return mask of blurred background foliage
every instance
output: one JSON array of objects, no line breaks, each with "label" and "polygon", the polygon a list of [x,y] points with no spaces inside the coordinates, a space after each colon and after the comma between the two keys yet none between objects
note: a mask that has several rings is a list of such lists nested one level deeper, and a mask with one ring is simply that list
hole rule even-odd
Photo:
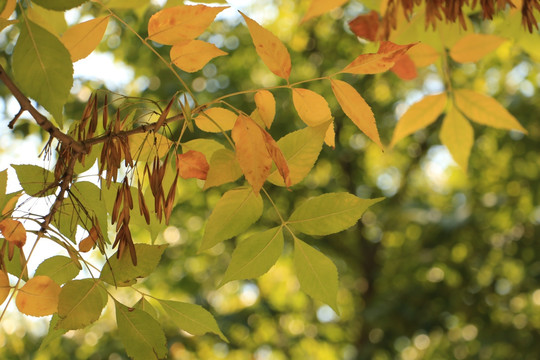
[{"label": "blurred background foliage", "polygon": [[[235,281],[217,289],[235,244],[250,234],[222,243],[203,254],[196,254],[206,219],[218,199],[232,184],[202,192],[202,182],[184,179],[179,188],[181,200],[175,209],[169,226],[160,233],[157,240],[171,244],[155,274],[137,285],[158,297],[194,302],[209,308],[230,340],[228,344],[211,335],[194,337],[166,323],[170,359],[321,359],[540,359],[540,250],[540,133],[539,58],[510,41],[476,64],[451,64],[454,86],[474,89],[495,97],[523,124],[529,136],[475,125],[475,141],[466,175],[453,161],[437,136],[441,121],[401,141],[394,150],[382,152],[347,120],[336,102],[327,83],[316,82],[305,85],[328,99],[336,120],[336,149],[325,147],[312,173],[291,191],[270,186],[268,191],[285,214],[304,198],[326,192],[349,191],[363,198],[384,196],[388,199],[369,209],[355,228],[308,242],[333,258],[340,272],[339,315],[301,292],[291,265],[291,242],[287,244],[282,257],[269,273],[254,281]],[[291,82],[318,77],[340,70],[366,48],[348,29],[347,22],[369,9],[358,1],[299,26],[309,1],[266,0],[253,2],[230,2],[263,24],[289,45],[293,66]],[[167,68],[124,27],[112,18],[104,40],[86,66],[93,70],[77,77],[66,112],[68,118],[78,119],[91,92],[99,88],[134,96],[143,96],[165,104],[180,87]],[[117,360],[126,358],[115,329],[113,311],[108,307],[102,320],[82,331],[73,331],[37,351],[49,324],[13,313],[0,324],[0,357],[4,359],[100,359]],[[201,71],[183,75],[200,104],[229,93],[279,84],[279,79],[270,73],[255,54],[249,34],[239,17],[230,12],[201,36],[231,54],[215,59]],[[344,76],[372,106],[383,142],[388,143],[400,113],[425,94],[443,90],[443,84],[434,66],[420,69],[419,77],[406,83],[390,72],[373,76]],[[10,134],[2,125],[0,153],[3,165],[13,161],[15,145],[24,145],[33,137],[37,153],[46,138],[29,119]],[[294,111],[288,90],[273,91],[278,103],[277,116],[270,133],[276,138],[304,126]],[[118,10],[118,15],[144,37],[149,17],[159,9],[158,2],[140,1],[142,8]],[[504,34],[503,15],[488,24],[472,16],[476,31]],[[14,29],[0,33],[1,61],[5,63],[18,32]],[[68,22],[99,14],[99,7],[91,2],[67,14]],[[7,120],[17,111],[5,88],[1,87],[0,110]],[[252,93],[231,98],[231,103],[249,114],[255,107]],[[276,213],[267,204],[262,218],[252,231],[276,225]],[[167,60],[169,47],[155,45]],[[186,139],[210,136],[197,130]],[[126,292],[127,303],[139,300]],[[104,65],[91,65],[99,57]],[[170,0],[168,6],[181,3]],[[149,237],[140,231],[139,238]]]}]

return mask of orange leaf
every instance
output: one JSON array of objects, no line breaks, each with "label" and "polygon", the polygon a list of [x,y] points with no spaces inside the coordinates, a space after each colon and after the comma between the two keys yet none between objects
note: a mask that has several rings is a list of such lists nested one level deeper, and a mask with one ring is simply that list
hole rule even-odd
[{"label": "orange leaf", "polygon": [[87,252],[91,250],[93,248],[97,241],[99,236],[97,230],[97,229],[94,225],[89,232],[89,236],[80,241],[79,246],[78,244],[79,250],[79,251],[83,252]]},{"label": "orange leaf", "polygon": [[250,117],[241,114],[237,119],[231,134],[236,146],[236,156],[246,179],[252,187],[255,192],[259,192],[270,172],[272,163],[272,159],[267,149],[265,137],[260,126],[255,123]]},{"label": "orange leaf", "polygon": [[291,60],[287,49],[279,39],[275,35],[241,12],[240,12],[245,20],[247,25],[258,55],[269,69],[276,75],[288,80],[291,69]]},{"label": "orange leaf", "polygon": [[4,7],[1,11],[0,16],[1,18],[8,19],[14,11],[16,6],[17,1],[15,0],[8,0],[4,2]]},{"label": "orange leaf", "polygon": [[332,122],[329,126],[325,134],[325,136],[324,140],[325,144],[333,148],[335,148],[335,134],[334,123]]},{"label": "orange leaf", "polygon": [[338,101],[344,112],[353,122],[356,126],[382,149],[383,147],[379,137],[377,127],[373,113],[370,107],[359,93],[349,84],[343,81],[331,79],[331,83],[332,89]]},{"label": "orange leaf", "polygon": [[205,31],[208,26],[213,22],[216,15],[229,6],[211,7],[200,4],[195,6],[187,5],[182,5],[161,10],[152,16],[149,21],[148,28],[148,38],[153,41],[167,45],[173,45],[183,40],[190,40],[194,39]]},{"label": "orange leaf", "polygon": [[170,55],[172,62],[181,69],[187,72],[195,72],[201,69],[213,58],[229,54],[221,50],[214,45],[200,40],[187,40],[176,44],[171,48]]},{"label": "orange leaf", "polygon": [[281,150],[277,144],[268,132],[262,130],[264,135],[266,147],[269,153],[285,183],[287,187],[291,187],[291,180],[289,176],[290,172],[287,162]]},{"label": "orange leaf", "polygon": [[226,131],[232,129],[237,118],[237,114],[227,109],[218,107],[214,107],[206,110],[194,118],[196,124],[198,128],[204,131],[209,132],[217,132]]},{"label": "orange leaf", "polygon": [[26,231],[24,227],[20,221],[14,220],[10,218],[6,218],[0,222],[0,230],[3,234],[6,240],[12,243],[20,248],[26,243]]},{"label": "orange leaf", "polygon": [[327,102],[322,96],[308,89],[297,88],[293,88],[292,91],[294,107],[302,121],[309,126],[317,126],[328,121],[332,118],[331,112]]},{"label": "orange leaf", "polygon": [[310,6],[301,21],[302,22],[308,21],[308,20],[321,15],[330,11],[345,4],[349,0],[312,0]]},{"label": "orange leaf", "polygon": [[478,34],[468,34],[454,44],[450,51],[450,56],[456,61],[461,63],[474,62],[478,61],[480,59],[496,49],[505,41],[505,39],[494,35]]},{"label": "orange leaf", "polygon": [[8,296],[11,289],[9,282],[9,279],[6,272],[2,270],[0,270],[0,304],[2,304]]},{"label": "orange leaf", "polygon": [[273,121],[275,117],[276,109],[276,104],[275,99],[273,95],[270,91],[266,90],[258,90],[255,95],[254,98],[258,111],[259,116],[267,128],[270,128]]},{"label": "orange leaf", "polygon": [[376,41],[380,22],[379,17],[377,12],[372,10],[370,13],[364,15],[360,15],[351,21],[348,24],[352,32],[359,37],[371,41]]},{"label": "orange leaf", "polygon": [[424,43],[419,43],[407,51],[407,54],[411,59],[414,63],[416,67],[424,67],[433,64],[440,56],[436,49]]},{"label": "orange leaf", "polygon": [[75,62],[88,56],[100,43],[105,33],[109,20],[109,16],[97,18],[73,26],[66,30],[62,36],[61,41],[70,53],[72,62]]},{"label": "orange leaf", "polygon": [[177,168],[181,177],[185,179],[194,178],[205,180],[209,169],[209,165],[207,161],[205,156],[201,152],[190,150],[183,154],[178,154],[176,160],[177,164]]},{"label": "orange leaf", "polygon": [[382,41],[377,53],[364,54],[359,56],[340,72],[356,74],[374,74],[384,72],[391,68],[400,57],[407,52],[408,49],[416,44],[416,43],[405,45],[398,45],[388,41]]},{"label": "orange leaf", "polygon": [[414,63],[408,55],[409,54],[404,54],[396,61],[394,66],[390,70],[403,80],[411,80],[417,77],[417,72],[416,67]]},{"label": "orange leaf", "polygon": [[444,118],[440,133],[440,140],[448,149],[456,163],[465,171],[467,170],[468,161],[471,149],[474,143],[474,132],[473,128],[467,119],[453,106],[452,106]]},{"label": "orange leaf", "polygon": [[25,285],[21,287],[18,291],[16,299],[16,305],[20,312],[32,316],[46,316],[57,312],[59,296],[61,290],[60,286],[49,277],[47,276],[37,276],[28,280]]}]

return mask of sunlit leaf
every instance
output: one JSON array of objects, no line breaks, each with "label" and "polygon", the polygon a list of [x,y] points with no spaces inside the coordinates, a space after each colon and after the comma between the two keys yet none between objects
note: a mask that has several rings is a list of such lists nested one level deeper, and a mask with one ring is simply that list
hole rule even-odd
[{"label": "sunlit leaf", "polygon": [[16,172],[21,186],[26,193],[27,194],[34,197],[40,197],[54,194],[57,188],[54,181],[54,174],[51,172],[41,167],[33,165],[12,165]]},{"label": "sunlit leaf", "polygon": [[35,276],[44,275],[48,276],[58,284],[60,285],[63,284],[77,276],[80,271],[78,267],[71,258],[63,256],[57,255],[44,260],[38,267],[35,272]]},{"label": "sunlit leaf", "polygon": [[47,0],[33,0],[31,1],[45,8],[52,10],[58,11],[62,11],[74,8],[79,6],[89,0],[53,0],[55,1]]},{"label": "sunlit leaf", "polygon": [[269,69],[276,75],[287,80],[289,77],[291,69],[291,60],[287,49],[279,39],[275,35],[241,12],[240,12],[246,22],[255,47],[258,55]]},{"label": "sunlit leaf", "polygon": [[266,147],[270,156],[274,162],[277,168],[279,173],[283,179],[286,186],[289,187],[291,186],[290,171],[286,160],[281,150],[269,133],[262,129],[263,133]]},{"label": "sunlit leaf", "polygon": [[159,316],[159,314],[155,307],[150,304],[146,298],[146,297],[142,296],[140,300],[133,306],[135,308],[146,312],[150,315],[155,319],[157,320]]},{"label": "sunlit leaf", "polygon": [[319,300],[327,304],[339,313],[337,306],[338,278],[337,268],[331,260],[322,253],[295,237],[294,240],[294,264],[297,276],[302,290],[315,299]]},{"label": "sunlit leaf", "polygon": [[[17,277],[21,277],[23,281],[28,281],[28,272],[26,268],[23,272],[23,264],[26,264],[26,259],[21,247],[14,247],[13,258],[9,259],[7,251],[2,254],[0,252],[0,260],[2,260],[5,267],[4,269],[9,273]],[[4,239],[0,239],[0,246],[4,248],[10,244]],[[1,257],[3,254],[3,260]]]},{"label": "sunlit leaf", "polygon": [[377,53],[372,53],[360,55],[346,67],[341,71],[345,73],[360,74],[374,74],[384,72],[391,68],[400,57],[406,53],[408,49],[416,44],[398,45],[388,41],[383,41],[381,44]]},{"label": "sunlit leaf", "polygon": [[255,93],[254,99],[257,107],[258,113],[266,128],[270,128],[274,120],[276,112],[276,104],[275,99],[273,95],[270,91],[266,90],[260,90]]},{"label": "sunlit leaf", "polygon": [[143,161],[148,161],[153,159],[156,154],[159,158],[164,157],[173,145],[171,141],[164,136],[158,133],[142,133],[129,136],[129,143],[132,159],[139,159]]},{"label": "sunlit leaf", "polygon": [[71,60],[75,62],[88,56],[98,46],[102,39],[107,27],[109,19],[109,16],[104,16],[81,23],[75,25],[71,27],[62,35],[61,40],[65,47],[67,48],[71,55]]},{"label": "sunlit leaf", "polygon": [[357,36],[370,41],[375,41],[377,38],[379,27],[380,22],[378,13],[372,9],[369,13],[360,15],[348,23],[349,27],[353,33]]},{"label": "sunlit leaf", "polygon": [[441,141],[448,149],[454,159],[462,169],[466,171],[470,152],[474,142],[474,132],[473,128],[467,119],[461,114],[459,110],[452,106],[449,110],[444,119],[440,132],[440,137]]},{"label": "sunlit leaf", "polygon": [[214,20],[215,16],[228,6],[214,7],[210,7],[201,4],[197,5],[183,5],[164,9],[151,16],[148,25],[148,36],[150,40],[167,45],[173,45],[183,40],[191,40],[201,35]]},{"label": "sunlit leaf", "polygon": [[326,13],[338,7],[339,7],[348,2],[348,0],[312,0],[310,6],[301,21],[302,22],[308,21],[308,20]]},{"label": "sunlit leaf", "polygon": [[225,147],[217,141],[208,139],[195,139],[181,144],[183,151],[185,152],[189,150],[193,150],[198,151],[204,154],[207,159],[212,157],[214,152],[220,149],[224,149]]},{"label": "sunlit leaf", "polygon": [[0,221],[0,230],[7,241],[15,245],[20,248],[26,243],[26,231],[22,223],[16,220],[9,218]]},{"label": "sunlit leaf", "polygon": [[166,338],[160,324],[150,315],[144,311],[136,308],[129,308],[115,301],[116,316],[116,320],[118,328],[118,334],[126,350],[127,355],[134,360],[143,360],[162,359],[167,356]]},{"label": "sunlit leaf", "polygon": [[499,47],[506,39],[494,35],[484,34],[468,34],[455,43],[453,47],[450,50],[450,55],[452,59],[460,63],[475,62],[479,60]]},{"label": "sunlit leaf", "polygon": [[14,11],[16,6],[17,1],[15,0],[6,0],[4,4],[3,8],[0,9],[0,18],[8,19]]},{"label": "sunlit leaf", "polygon": [[331,83],[332,89],[343,111],[364,134],[365,134],[380,147],[383,148],[379,135],[373,113],[370,107],[359,93],[349,84],[343,81],[331,79]]},{"label": "sunlit leaf", "polygon": [[53,314],[49,326],[49,330],[47,334],[43,339],[38,350],[38,352],[40,352],[47,348],[53,341],[58,340],[62,337],[61,336],[67,332],[67,330],[63,329],[57,329],[56,326],[59,320],[58,314]]},{"label": "sunlit leaf", "polygon": [[296,88],[292,89],[293,104],[299,116],[306,125],[311,126],[316,126],[329,121],[332,117],[330,109],[327,102],[324,97],[308,89]]},{"label": "sunlit leaf", "polygon": [[333,148],[335,148],[335,138],[336,136],[334,126],[334,122],[331,122],[326,132],[324,140],[325,144]]},{"label": "sunlit leaf", "polygon": [[26,14],[28,19],[37,25],[43,28],[52,34],[58,37],[67,29],[67,23],[64,16],[63,12],[46,9],[35,4],[33,6],[27,9]]},{"label": "sunlit leaf", "polygon": [[527,130],[521,126],[521,125],[514,116],[507,111],[503,106],[494,99],[486,95],[467,89],[461,89],[454,92],[455,100],[456,105],[461,112],[471,120],[481,124],[498,128],[512,130],[517,130],[527,134]]},{"label": "sunlit leaf", "polygon": [[403,138],[421,129],[426,127],[435,121],[439,117],[446,107],[447,99],[446,93],[441,93],[441,94],[425,96],[422,100],[410,106],[408,110],[404,113],[397,123],[390,146],[392,147]]},{"label": "sunlit leaf", "polygon": [[82,328],[98,320],[101,315],[102,310],[106,304],[107,297],[104,289],[102,289],[98,280],[88,279],[74,280],[69,282],[64,285],[59,295],[58,310],[59,320],[56,327],[60,329],[72,330]]},{"label": "sunlit leaf", "polygon": [[209,169],[209,165],[204,155],[200,152],[192,150],[190,150],[182,154],[177,154],[176,157],[177,168],[179,169],[179,174],[183,179],[195,178],[205,180]]},{"label": "sunlit leaf", "polygon": [[36,276],[28,280],[18,291],[16,298],[16,305],[20,312],[24,314],[37,317],[51,315],[57,311],[59,296],[61,289],[59,285],[47,276]]},{"label": "sunlit leaf", "polygon": [[204,188],[205,190],[211,187],[220,185],[237,180],[238,178],[242,176],[242,170],[236,158],[236,154],[232,151],[227,149],[222,149],[215,151],[211,158]]},{"label": "sunlit leaf", "polygon": [[221,282],[222,285],[233,280],[257,278],[267,272],[275,263],[283,251],[284,240],[281,226],[257,233],[238,243],[238,244],[232,255],[229,265]]},{"label": "sunlit leaf", "polygon": [[195,117],[194,120],[197,127],[202,130],[208,132],[218,132],[230,130],[232,129],[236,120],[238,116],[237,114],[227,109],[219,107],[213,107],[206,110]]},{"label": "sunlit leaf", "polygon": [[429,45],[424,43],[419,43],[407,51],[407,55],[411,58],[416,67],[424,67],[433,64],[440,57],[440,53],[435,49]]},{"label": "sunlit leaf", "polygon": [[263,203],[259,194],[254,192],[251,188],[244,187],[231,190],[226,192],[218,202],[212,212],[207,223],[199,252],[209,249],[220,242],[228,239],[239,234],[244,231],[262,215]]},{"label": "sunlit leaf", "polygon": [[226,341],[228,340],[219,328],[217,323],[212,315],[202,307],[198,305],[175,301],[159,300],[160,304],[166,312],[178,327],[194,335],[202,335],[208,332],[216,334],[223,340]]},{"label": "sunlit leaf", "polygon": [[408,55],[409,54],[404,54],[396,61],[394,65],[390,70],[396,74],[400,78],[403,80],[412,80],[418,76],[415,64]]},{"label": "sunlit leaf", "polygon": [[1,304],[5,301],[9,294],[11,290],[9,279],[6,272],[2,270],[0,270],[0,304]]},{"label": "sunlit leaf", "polygon": [[151,4],[151,0],[107,0],[109,1],[105,1],[105,5],[110,8],[115,9],[144,9]]},{"label": "sunlit leaf", "polygon": [[195,72],[201,69],[211,60],[216,57],[227,55],[229,54],[221,50],[213,44],[199,40],[185,40],[187,41],[179,42],[172,46],[170,53],[171,61],[182,70],[188,72]]}]

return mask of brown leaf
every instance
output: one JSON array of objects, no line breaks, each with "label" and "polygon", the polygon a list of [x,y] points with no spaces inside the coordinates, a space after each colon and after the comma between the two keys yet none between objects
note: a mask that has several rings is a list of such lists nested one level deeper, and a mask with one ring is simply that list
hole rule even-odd
[{"label": "brown leaf", "polygon": [[364,15],[360,15],[348,23],[352,32],[359,37],[371,41],[376,41],[378,33],[379,27],[380,22],[379,17],[377,12],[372,10],[370,13]]},{"label": "brown leaf", "polygon": [[176,160],[177,168],[181,177],[185,179],[194,178],[205,180],[209,169],[209,165],[207,161],[205,156],[201,152],[190,150],[183,154],[177,154]]}]

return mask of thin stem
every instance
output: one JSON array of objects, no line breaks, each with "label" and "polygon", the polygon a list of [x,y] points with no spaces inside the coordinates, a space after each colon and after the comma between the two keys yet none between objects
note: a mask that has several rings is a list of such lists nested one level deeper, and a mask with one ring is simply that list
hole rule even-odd
[{"label": "thin stem", "polygon": [[282,216],[277,206],[272,199],[269,194],[263,186],[262,188],[261,188],[264,193],[269,200],[281,221],[282,222],[282,226],[286,226],[286,222]]}]

